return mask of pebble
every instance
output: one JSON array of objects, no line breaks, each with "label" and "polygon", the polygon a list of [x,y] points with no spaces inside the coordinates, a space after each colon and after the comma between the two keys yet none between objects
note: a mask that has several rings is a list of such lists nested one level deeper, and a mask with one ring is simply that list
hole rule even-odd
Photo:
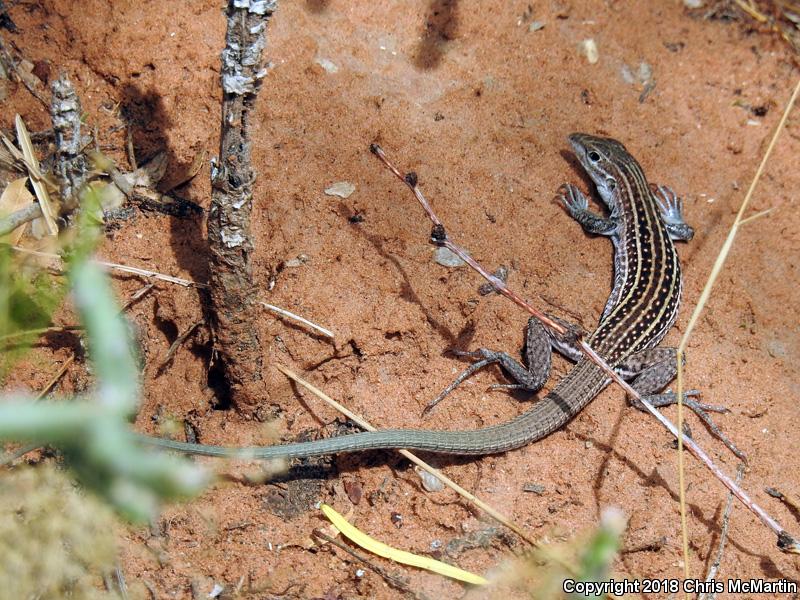
[{"label": "pebble", "polygon": [[440,479],[434,475],[419,468],[417,471],[424,489],[429,492],[438,492],[443,490],[444,486]]},{"label": "pebble", "polygon": [[336,73],[339,69],[337,65],[330,60],[326,58],[322,57],[315,58],[315,62],[319,65],[328,73]]},{"label": "pebble", "polygon": [[337,196],[346,199],[355,191],[355,186],[353,183],[346,181],[341,181],[333,184],[324,190],[324,193],[330,196]]},{"label": "pebble", "polygon": [[598,62],[599,58],[599,51],[596,43],[594,39],[589,38],[582,41],[580,46],[583,53],[587,59],[590,64],[594,64]]},{"label": "pebble", "polygon": [[434,255],[434,259],[436,263],[446,267],[461,267],[465,265],[464,261],[450,250],[444,247],[438,247]]}]

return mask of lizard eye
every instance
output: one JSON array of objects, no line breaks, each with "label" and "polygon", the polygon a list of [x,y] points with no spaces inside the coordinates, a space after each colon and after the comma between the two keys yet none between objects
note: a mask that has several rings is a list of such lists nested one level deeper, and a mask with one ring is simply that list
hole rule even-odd
[{"label": "lizard eye", "polygon": [[600,160],[600,156],[597,152],[593,151],[592,151],[588,153],[588,157],[592,162],[596,162]]}]

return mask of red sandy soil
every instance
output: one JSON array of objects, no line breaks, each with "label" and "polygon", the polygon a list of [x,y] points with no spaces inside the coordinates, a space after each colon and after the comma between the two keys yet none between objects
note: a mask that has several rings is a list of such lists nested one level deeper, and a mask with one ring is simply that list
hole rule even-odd
[{"label": "red sandy soil", "polygon": [[[259,98],[254,128],[256,274],[262,300],[287,308],[336,331],[335,345],[266,313],[258,321],[266,362],[286,364],[380,427],[474,428],[512,418],[532,399],[485,390],[503,378],[492,368],[474,376],[424,421],[420,411],[465,365],[445,352],[450,347],[519,349],[526,315],[497,295],[479,296],[476,274],[435,264],[426,221],[409,193],[367,150],[374,140],[403,168],[418,172],[421,185],[454,236],[491,269],[507,264],[510,284],[541,307],[592,329],[610,288],[611,245],[589,237],[551,200],[561,182],[589,184],[567,152],[566,136],[574,130],[605,134],[621,139],[642,163],[649,178],[685,195],[687,218],[697,231],[694,241],[679,248],[684,267],[684,310],[666,343],[677,343],[798,74],[790,50],[777,40],[733,24],[690,16],[679,2],[564,1],[528,2],[360,2],[309,0],[282,3],[270,24],[267,55],[273,64]],[[338,549],[311,552],[303,547],[313,530],[326,524],[314,503],[320,499],[351,515],[355,525],[392,545],[422,554],[495,525],[450,492],[427,493],[406,461],[388,452],[332,459],[332,471],[317,481],[271,484],[219,483],[190,503],[168,507],[153,527],[123,529],[119,564],[130,586],[144,593],[144,581],[162,598],[205,598],[216,582],[251,598],[393,598],[401,595]],[[714,418],[751,458],[743,486],[791,532],[800,532],[799,516],[764,492],[767,485],[798,495],[800,460],[792,449],[798,429],[799,289],[800,112],[794,111],[749,209],[774,212],[744,226],[689,345],[687,383],[732,411]],[[169,153],[168,179],[181,173],[199,152],[216,155],[219,135],[219,57],[225,31],[220,2],[115,3],[96,1],[20,3],[10,9],[21,32],[2,34],[33,61],[49,61],[51,77],[63,69],[72,79],[105,151],[126,168],[124,118],[129,122],[140,162],[164,149]],[[527,448],[474,460],[435,460],[448,475],[540,538],[558,540],[594,527],[604,506],[618,506],[630,518],[623,545],[634,548],[666,537],[664,547],[624,554],[613,565],[617,577],[664,578],[682,576],[676,459],[672,438],[652,418],[628,406],[620,390],[609,388],[564,429]],[[155,432],[155,420],[170,417],[191,423],[203,443],[268,443],[264,425],[212,407],[205,331],[189,339],[166,369],[158,370],[172,341],[203,315],[198,291],[161,283],[129,312],[142,338],[145,395],[136,428]],[[207,277],[204,221],[141,213],[108,236],[100,252],[104,258],[201,281]],[[720,578],[798,579],[799,561],[776,550],[774,536],[739,504],[733,510]],[[690,456],[686,471],[691,573],[703,578],[716,552],[726,491]],[[280,414],[276,428],[284,440],[332,423],[338,415],[269,366],[263,415]],[[455,562],[478,573],[492,570],[525,545],[512,534],[459,554]],[[47,112],[22,86],[9,85],[1,125],[10,129],[17,111],[34,131],[49,128]],[[441,577],[374,560],[403,575],[422,598],[460,597],[465,588]],[[36,389],[46,381],[70,349],[44,347],[17,381]],[[729,473],[738,461],[690,415],[693,435]],[[208,208],[210,192],[208,166],[177,193]],[[625,82],[623,68],[637,75],[642,61],[651,65],[656,87],[640,102],[643,84]],[[68,393],[88,377],[82,364],[75,365],[56,391]],[[235,476],[257,472],[258,465],[200,461]],[[322,190],[341,180],[357,186],[348,199],[325,195]],[[578,46],[586,38],[596,39],[600,61],[590,65]],[[141,287],[137,278],[114,277],[121,299]],[[522,491],[530,482],[545,486],[541,495]],[[279,267],[300,254],[308,259],[299,266]],[[344,490],[364,490],[357,506]],[[557,358],[554,378],[569,366]],[[531,33],[531,19],[546,25]],[[328,73],[320,58],[339,68]]]}]

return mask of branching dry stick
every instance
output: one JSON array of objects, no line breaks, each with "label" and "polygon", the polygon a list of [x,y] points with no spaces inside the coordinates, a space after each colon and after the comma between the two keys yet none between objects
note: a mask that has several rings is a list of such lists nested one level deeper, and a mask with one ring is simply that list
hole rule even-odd
[{"label": "branching dry stick", "polygon": [[390,171],[410,188],[433,224],[431,240],[434,244],[447,248],[459,257],[482,276],[501,294],[543,322],[546,326],[560,335],[575,338],[576,344],[587,357],[605,371],[609,377],[635,399],[674,436],[682,440],[683,445],[699,460],[750,510],[777,535],[777,547],[785,552],[800,554],[800,543],[793,537],[726,474],[714,463],[708,455],[696,442],[679,431],[676,426],[659,412],[626,382],[582,339],[577,331],[569,330],[529,304],[501,280],[487,271],[464,250],[448,237],[443,224],[417,186],[418,180],[416,173],[410,172],[404,175],[393,165],[389,162],[379,145],[371,144],[370,149],[387,167]]},{"label": "branching dry stick", "polygon": [[[56,160],[54,171],[59,183],[62,203],[67,210],[76,209],[78,201],[77,194],[85,184],[88,166],[81,150],[85,141],[81,137],[81,105],[73,86],[67,76],[62,74],[52,85],[52,100],[50,106],[51,119],[54,127],[56,147]],[[0,236],[6,235],[20,226],[43,216],[42,209],[39,203],[33,203],[0,220]]]},{"label": "branching dry stick", "polygon": [[56,147],[54,173],[58,179],[62,202],[65,209],[71,210],[77,207],[79,193],[86,183],[88,169],[88,165],[82,150],[86,142],[81,135],[81,103],[75,90],[67,75],[63,74],[51,84],[52,98],[50,110],[55,136]]},{"label": "branching dry stick", "polygon": [[209,285],[213,312],[211,322],[214,334],[214,347],[223,369],[233,402],[240,411],[247,412],[264,399],[263,360],[259,336],[252,324],[259,318],[252,272],[251,257],[253,250],[250,228],[252,204],[252,186],[256,175],[251,167],[249,123],[261,83],[266,73],[262,60],[262,51],[266,43],[266,26],[276,7],[276,1],[230,0],[227,9],[226,46],[221,55],[221,78],[223,91],[221,140],[219,159],[212,169],[212,201],[208,219],[208,233],[211,264]]},{"label": "branching dry stick", "polygon": [[[705,580],[707,583],[716,580],[718,575],[722,560],[727,539],[730,520],[730,516],[733,505],[733,494],[729,492],[726,502],[721,521],[721,526],[719,543],[717,553],[712,564],[707,573]],[[736,484],[740,483],[744,474],[745,465],[741,463],[737,469]],[[707,593],[698,595],[698,600],[714,600],[717,593]]]}]

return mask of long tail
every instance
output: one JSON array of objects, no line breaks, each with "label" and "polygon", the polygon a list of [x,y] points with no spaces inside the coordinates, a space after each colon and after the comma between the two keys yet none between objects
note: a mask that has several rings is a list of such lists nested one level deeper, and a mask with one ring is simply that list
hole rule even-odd
[{"label": "long tail", "polygon": [[[175,441],[137,434],[137,440],[142,443],[191,454],[221,457],[234,457],[252,459],[272,459],[304,457],[382,449],[404,449],[455,455],[484,455],[505,452],[528,444],[544,437],[561,427],[580,411],[608,383],[605,374],[592,364],[582,360],[554,389],[527,411],[508,422],[471,431],[448,431],[405,429],[393,429],[365,432],[307,442],[282,445],[232,448]],[[581,393],[576,393],[576,385]]]}]

